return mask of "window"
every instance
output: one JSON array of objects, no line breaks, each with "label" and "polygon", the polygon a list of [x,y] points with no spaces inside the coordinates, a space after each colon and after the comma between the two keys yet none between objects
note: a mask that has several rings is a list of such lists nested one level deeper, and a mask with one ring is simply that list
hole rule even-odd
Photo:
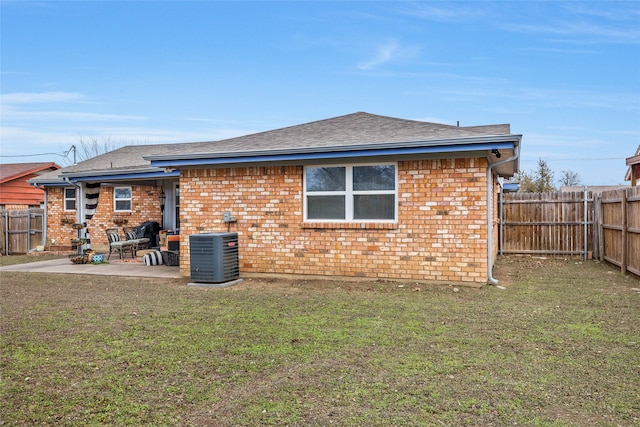
[{"label": "window", "polygon": [[72,188],[64,188],[64,210],[67,211],[75,211],[76,209],[76,188],[70,187]]},{"label": "window", "polygon": [[132,207],[132,196],[131,187],[114,187],[114,211],[131,211]]},{"label": "window", "polygon": [[314,166],[305,168],[305,220],[312,221],[392,221],[396,220],[396,164],[377,164],[375,165],[341,166]]}]

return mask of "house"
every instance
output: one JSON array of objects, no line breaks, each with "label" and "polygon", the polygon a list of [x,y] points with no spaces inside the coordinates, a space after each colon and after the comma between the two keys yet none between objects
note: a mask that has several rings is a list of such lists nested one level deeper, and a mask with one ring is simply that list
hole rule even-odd
[{"label": "house", "polygon": [[[333,118],[220,141],[124,147],[32,181],[47,188],[47,235],[63,239],[73,231],[63,225],[62,217],[71,216],[88,223],[93,241],[104,238],[98,231],[120,220],[135,224],[149,220],[160,221],[165,229],[179,228],[181,275],[190,275],[189,235],[214,231],[238,231],[241,273],[316,275],[441,281],[481,285],[493,281],[492,266],[497,254],[497,196],[500,191],[500,177],[512,177],[518,170],[521,135],[511,134],[509,124],[463,127],[394,118],[360,112]],[[67,209],[67,190],[76,189],[77,210]],[[224,223],[225,213],[236,218],[236,223]]]},{"label": "house", "polygon": [[625,176],[625,181],[631,181],[631,186],[636,186],[640,180],[640,145],[639,145],[634,156],[630,157],[626,159],[626,164],[629,168]]},{"label": "house", "polygon": [[44,205],[45,197],[45,193],[42,189],[29,185],[28,180],[54,170],[60,169],[60,166],[52,162],[33,162],[31,163],[24,163],[4,164],[0,165],[0,209],[8,210],[12,210],[34,208],[39,208]]}]

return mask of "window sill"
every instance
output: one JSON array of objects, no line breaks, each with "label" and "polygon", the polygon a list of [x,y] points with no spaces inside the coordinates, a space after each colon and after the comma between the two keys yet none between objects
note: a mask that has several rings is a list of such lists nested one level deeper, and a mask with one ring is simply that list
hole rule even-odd
[{"label": "window sill", "polygon": [[304,229],[384,229],[398,229],[398,222],[388,223],[362,222],[305,222],[300,226]]}]

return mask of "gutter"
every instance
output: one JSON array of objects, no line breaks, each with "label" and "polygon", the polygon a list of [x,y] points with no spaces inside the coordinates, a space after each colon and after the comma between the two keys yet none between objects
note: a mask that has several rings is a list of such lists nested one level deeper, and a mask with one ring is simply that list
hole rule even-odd
[{"label": "gutter", "polygon": [[131,173],[126,173],[122,172],[112,173],[104,171],[88,172],[77,172],[64,174],[62,175],[65,180],[72,179],[75,181],[97,181],[101,182],[106,181],[112,181],[134,179],[153,179],[173,177],[180,177],[180,172],[176,170],[166,171],[163,169],[154,168],[146,171]]},{"label": "gutter", "polygon": [[498,280],[493,277],[492,254],[492,196],[493,192],[492,185],[493,168],[500,165],[519,159],[519,144],[514,144],[514,150],[512,156],[503,160],[490,164],[487,170],[487,204],[488,208],[487,210],[488,216],[487,223],[488,227],[487,232],[487,251],[488,283],[494,285],[498,285]]},{"label": "gutter", "polygon": [[295,154],[299,155],[338,152],[383,150],[397,148],[424,148],[429,147],[439,149],[439,151],[448,151],[442,147],[450,146],[484,144],[489,143],[512,142],[519,135],[506,134],[504,135],[489,135],[442,139],[379,143],[313,147],[299,147],[275,149],[219,152],[168,154],[162,154],[143,156],[144,159],[152,162],[152,166],[156,166],[153,162],[168,160],[201,159],[221,158],[252,157],[278,156]]},{"label": "gutter", "polygon": [[486,142],[470,144],[462,144],[450,145],[445,148],[441,146],[420,146],[399,148],[395,147],[375,148],[368,147],[355,150],[332,147],[330,151],[318,150],[311,152],[296,150],[285,152],[274,151],[233,153],[214,153],[164,156],[146,156],[145,160],[150,160],[153,167],[167,168],[185,166],[218,165],[227,165],[241,163],[276,162],[293,161],[303,161],[331,159],[343,159],[373,156],[391,156],[442,153],[450,153],[499,149],[510,149],[514,144],[514,139],[519,140],[518,136],[508,135],[501,141]]}]

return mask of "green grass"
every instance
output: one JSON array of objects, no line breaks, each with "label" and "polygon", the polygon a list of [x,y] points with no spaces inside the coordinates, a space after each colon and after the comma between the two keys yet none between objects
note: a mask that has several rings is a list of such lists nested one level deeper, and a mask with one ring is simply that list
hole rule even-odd
[{"label": "green grass", "polygon": [[57,259],[64,257],[59,255],[14,255],[6,256],[2,255],[4,256],[0,256],[0,267],[5,266],[35,262]]},{"label": "green grass", "polygon": [[255,280],[221,290],[188,288],[182,280],[169,281],[3,272],[0,283],[2,311],[0,406],[0,425],[168,425],[381,426],[430,425],[631,426],[640,424],[640,292],[640,282],[601,264],[513,257],[501,259],[498,267],[511,278],[505,291],[490,286],[481,290],[435,286],[386,282],[342,282]]}]

